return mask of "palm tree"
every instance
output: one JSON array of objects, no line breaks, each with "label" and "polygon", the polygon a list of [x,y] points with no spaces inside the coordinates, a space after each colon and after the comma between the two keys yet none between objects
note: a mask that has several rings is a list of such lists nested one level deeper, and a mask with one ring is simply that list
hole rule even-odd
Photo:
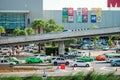
[{"label": "palm tree", "polygon": [[56,24],[55,20],[53,19],[51,19],[47,22],[50,24]]},{"label": "palm tree", "polygon": [[57,23],[53,20],[55,19],[50,19],[47,24],[45,29],[47,33],[48,32],[56,32],[61,31],[65,28],[63,26],[56,24]]},{"label": "palm tree", "polygon": [[35,34],[34,30],[31,28],[27,28],[25,29],[28,35],[30,35]]},{"label": "palm tree", "polygon": [[94,48],[96,48],[96,44],[100,37],[101,36],[95,36],[94,39],[93,43],[94,41]]},{"label": "palm tree", "polygon": [[26,36],[27,34],[26,30],[20,30],[19,35],[22,36]]},{"label": "palm tree", "polygon": [[38,33],[43,33],[43,29],[44,29],[46,25],[46,21],[42,19],[37,19],[32,22],[32,27],[36,30],[38,30]]},{"label": "palm tree", "polygon": [[0,37],[2,33],[5,33],[5,31],[4,27],[0,26]]},{"label": "palm tree", "polygon": [[19,36],[19,34],[21,30],[19,28],[15,28],[17,29],[14,29],[13,34],[15,36]]},{"label": "palm tree", "polygon": [[108,40],[108,44],[111,48],[113,46],[113,42],[112,41],[113,35],[108,36],[109,39]]}]

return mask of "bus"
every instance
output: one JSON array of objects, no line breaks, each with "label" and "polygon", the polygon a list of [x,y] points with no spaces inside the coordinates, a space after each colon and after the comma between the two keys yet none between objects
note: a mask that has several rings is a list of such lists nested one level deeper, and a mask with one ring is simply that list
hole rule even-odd
[{"label": "bus", "polygon": [[107,53],[109,54],[105,54],[106,60],[106,62],[110,62],[114,60],[120,59],[120,54],[114,53]]}]

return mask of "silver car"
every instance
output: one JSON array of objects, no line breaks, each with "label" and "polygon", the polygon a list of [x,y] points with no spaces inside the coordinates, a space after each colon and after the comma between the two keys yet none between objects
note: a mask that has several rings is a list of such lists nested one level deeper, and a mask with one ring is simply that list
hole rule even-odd
[{"label": "silver car", "polygon": [[120,59],[116,60],[114,60],[111,62],[111,66],[120,66]]},{"label": "silver car", "polygon": [[73,63],[70,64],[70,66],[75,66],[73,67],[81,66],[90,67],[91,65],[91,63],[90,62],[86,62],[82,60],[74,60]]}]

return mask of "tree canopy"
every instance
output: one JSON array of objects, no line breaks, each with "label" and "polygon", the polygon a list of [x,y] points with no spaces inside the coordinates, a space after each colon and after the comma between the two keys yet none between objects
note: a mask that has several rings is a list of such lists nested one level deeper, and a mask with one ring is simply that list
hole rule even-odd
[{"label": "tree canopy", "polygon": [[0,34],[3,33],[5,33],[5,31],[4,27],[0,26]]}]

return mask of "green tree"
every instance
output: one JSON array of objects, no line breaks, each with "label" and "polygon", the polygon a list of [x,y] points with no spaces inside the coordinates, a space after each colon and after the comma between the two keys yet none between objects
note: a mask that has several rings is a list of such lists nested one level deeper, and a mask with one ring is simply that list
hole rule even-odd
[{"label": "green tree", "polygon": [[27,35],[27,34],[26,30],[20,30],[19,35],[22,36],[20,35],[24,36]]},{"label": "green tree", "polygon": [[109,39],[108,40],[108,44],[111,48],[113,45],[113,40],[112,42],[113,35],[108,36]]},{"label": "green tree", "polygon": [[96,44],[100,37],[101,36],[95,36],[93,40],[94,44],[94,48],[96,48]]},{"label": "green tree", "polygon": [[64,41],[64,42],[67,47],[71,44],[77,44],[77,39],[75,38],[73,39]]},{"label": "green tree", "polygon": [[35,19],[32,23],[32,25],[33,29],[38,30],[38,33],[43,33],[43,30],[46,26],[46,21],[42,19]]},{"label": "green tree", "polygon": [[46,29],[45,27],[46,32],[56,32],[61,31],[65,28],[63,26],[56,24],[57,23],[53,20],[55,19],[51,19],[47,22]]},{"label": "green tree", "polygon": [[34,30],[31,28],[27,28],[25,29],[28,35],[30,35],[35,34]]},{"label": "green tree", "polygon": [[5,33],[5,31],[4,27],[0,26],[0,35],[1,37],[1,33]]},{"label": "green tree", "polygon": [[15,36],[19,36],[19,34],[21,30],[18,28],[17,28],[13,30],[13,35]]},{"label": "green tree", "polygon": [[115,34],[114,37],[115,40],[119,40],[120,38],[120,34]]},{"label": "green tree", "polygon": [[55,20],[53,19],[51,19],[47,22],[50,24],[56,24]]}]

